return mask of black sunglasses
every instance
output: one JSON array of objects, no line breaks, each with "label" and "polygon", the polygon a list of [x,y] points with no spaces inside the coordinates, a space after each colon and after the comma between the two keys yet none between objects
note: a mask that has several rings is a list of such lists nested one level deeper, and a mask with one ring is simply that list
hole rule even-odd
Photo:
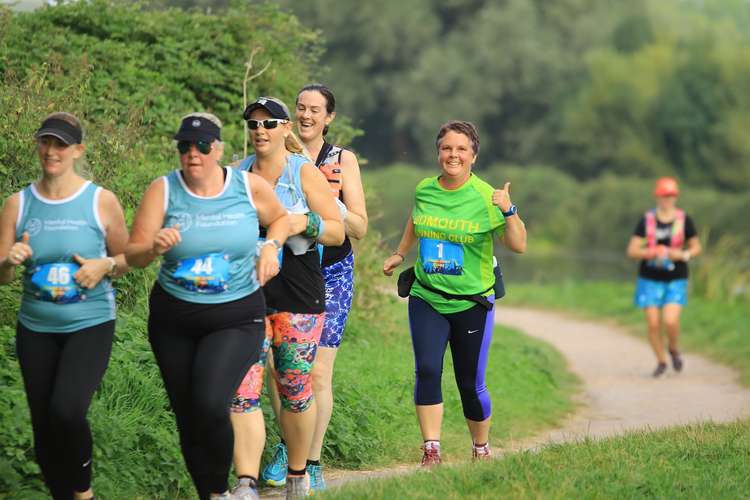
[{"label": "black sunglasses", "polygon": [[178,141],[177,146],[178,151],[182,156],[190,151],[191,145],[195,144],[198,151],[202,154],[208,154],[211,150],[212,146],[211,142],[199,140],[195,142],[189,141]]},{"label": "black sunglasses", "polygon": [[249,129],[255,130],[262,126],[263,128],[268,129],[272,129],[277,127],[279,123],[285,123],[289,120],[281,119],[274,118],[272,119],[258,120],[252,119],[248,119],[247,121]]}]

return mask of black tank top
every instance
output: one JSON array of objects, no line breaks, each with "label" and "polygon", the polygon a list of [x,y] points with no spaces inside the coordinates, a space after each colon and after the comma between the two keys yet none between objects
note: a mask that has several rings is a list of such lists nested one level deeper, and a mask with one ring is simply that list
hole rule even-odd
[{"label": "black tank top", "polygon": [[[340,168],[343,149],[325,142],[324,143],[314,164],[325,174],[334,193],[343,202],[343,193],[341,189],[341,170]],[[322,263],[322,267],[327,267],[336,263],[347,257],[353,251],[349,237],[345,235],[345,239],[342,245],[333,247],[329,246],[324,247]]]}]

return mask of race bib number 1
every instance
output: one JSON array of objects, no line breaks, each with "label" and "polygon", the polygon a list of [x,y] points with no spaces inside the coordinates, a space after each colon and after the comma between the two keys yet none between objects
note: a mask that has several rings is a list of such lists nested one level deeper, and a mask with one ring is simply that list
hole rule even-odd
[{"label": "race bib number 1", "polygon": [[80,302],[86,298],[82,290],[77,284],[74,279],[74,275],[80,268],[79,264],[71,263],[48,263],[35,268],[31,278],[32,285],[36,289],[35,294],[39,299],[60,304],[64,304]]},{"label": "race bib number 1", "polygon": [[420,238],[420,256],[424,272],[430,274],[462,275],[464,263],[464,250],[461,244],[440,240],[425,238]]},{"label": "race bib number 1", "polygon": [[179,285],[188,290],[200,293],[222,293],[228,289],[229,273],[230,267],[228,255],[220,253],[213,253],[194,258],[190,258],[179,261],[176,271],[174,273],[174,278]]}]

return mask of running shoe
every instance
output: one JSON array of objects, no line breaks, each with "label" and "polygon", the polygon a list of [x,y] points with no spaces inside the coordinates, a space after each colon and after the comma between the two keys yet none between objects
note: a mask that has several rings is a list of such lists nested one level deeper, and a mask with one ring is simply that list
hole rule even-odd
[{"label": "running shoe", "polygon": [[229,492],[227,491],[223,493],[211,493],[209,498],[211,499],[209,500],[231,500],[232,498]]},{"label": "running shoe", "polygon": [[322,465],[315,465],[309,464],[306,468],[307,474],[309,475],[310,483],[310,492],[311,494],[324,491],[326,488],[326,484],[323,475],[323,469]]},{"label": "running shoe", "polygon": [[480,446],[472,445],[472,457],[474,461],[491,459],[492,455],[489,443]]},{"label": "running shoe", "polygon": [[683,361],[680,355],[679,351],[674,350],[670,350],[669,352],[672,362],[673,369],[678,372],[682,371],[683,365]]},{"label": "running shoe", "polygon": [[261,473],[261,478],[266,484],[277,487],[285,486],[286,482],[288,463],[287,446],[283,443],[278,443],[270,463],[265,466]]},{"label": "running shoe", "polygon": [[259,500],[260,498],[257,489],[257,483],[252,479],[242,477],[231,491],[231,500]]},{"label": "running shoe", "polygon": [[424,468],[430,468],[437,465],[440,465],[441,461],[440,451],[439,448],[430,446],[422,446],[423,456],[421,462],[421,466]]},{"label": "running shoe", "polygon": [[667,368],[667,364],[662,362],[659,362],[657,366],[653,373],[653,378],[657,378],[661,376],[666,372]]},{"label": "running shoe", "polygon": [[296,500],[308,496],[309,492],[309,480],[307,474],[300,476],[290,476],[286,478],[286,500]]}]

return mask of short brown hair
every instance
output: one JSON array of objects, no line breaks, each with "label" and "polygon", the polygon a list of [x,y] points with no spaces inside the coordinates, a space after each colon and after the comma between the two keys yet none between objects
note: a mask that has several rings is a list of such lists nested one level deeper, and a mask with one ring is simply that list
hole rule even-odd
[{"label": "short brown hair", "polygon": [[473,150],[475,155],[478,155],[480,148],[480,144],[479,135],[475,126],[473,123],[466,121],[456,121],[458,120],[448,122],[442,125],[439,130],[436,139],[436,147],[439,148],[440,142],[447,132],[451,131],[465,135],[471,140]]}]

